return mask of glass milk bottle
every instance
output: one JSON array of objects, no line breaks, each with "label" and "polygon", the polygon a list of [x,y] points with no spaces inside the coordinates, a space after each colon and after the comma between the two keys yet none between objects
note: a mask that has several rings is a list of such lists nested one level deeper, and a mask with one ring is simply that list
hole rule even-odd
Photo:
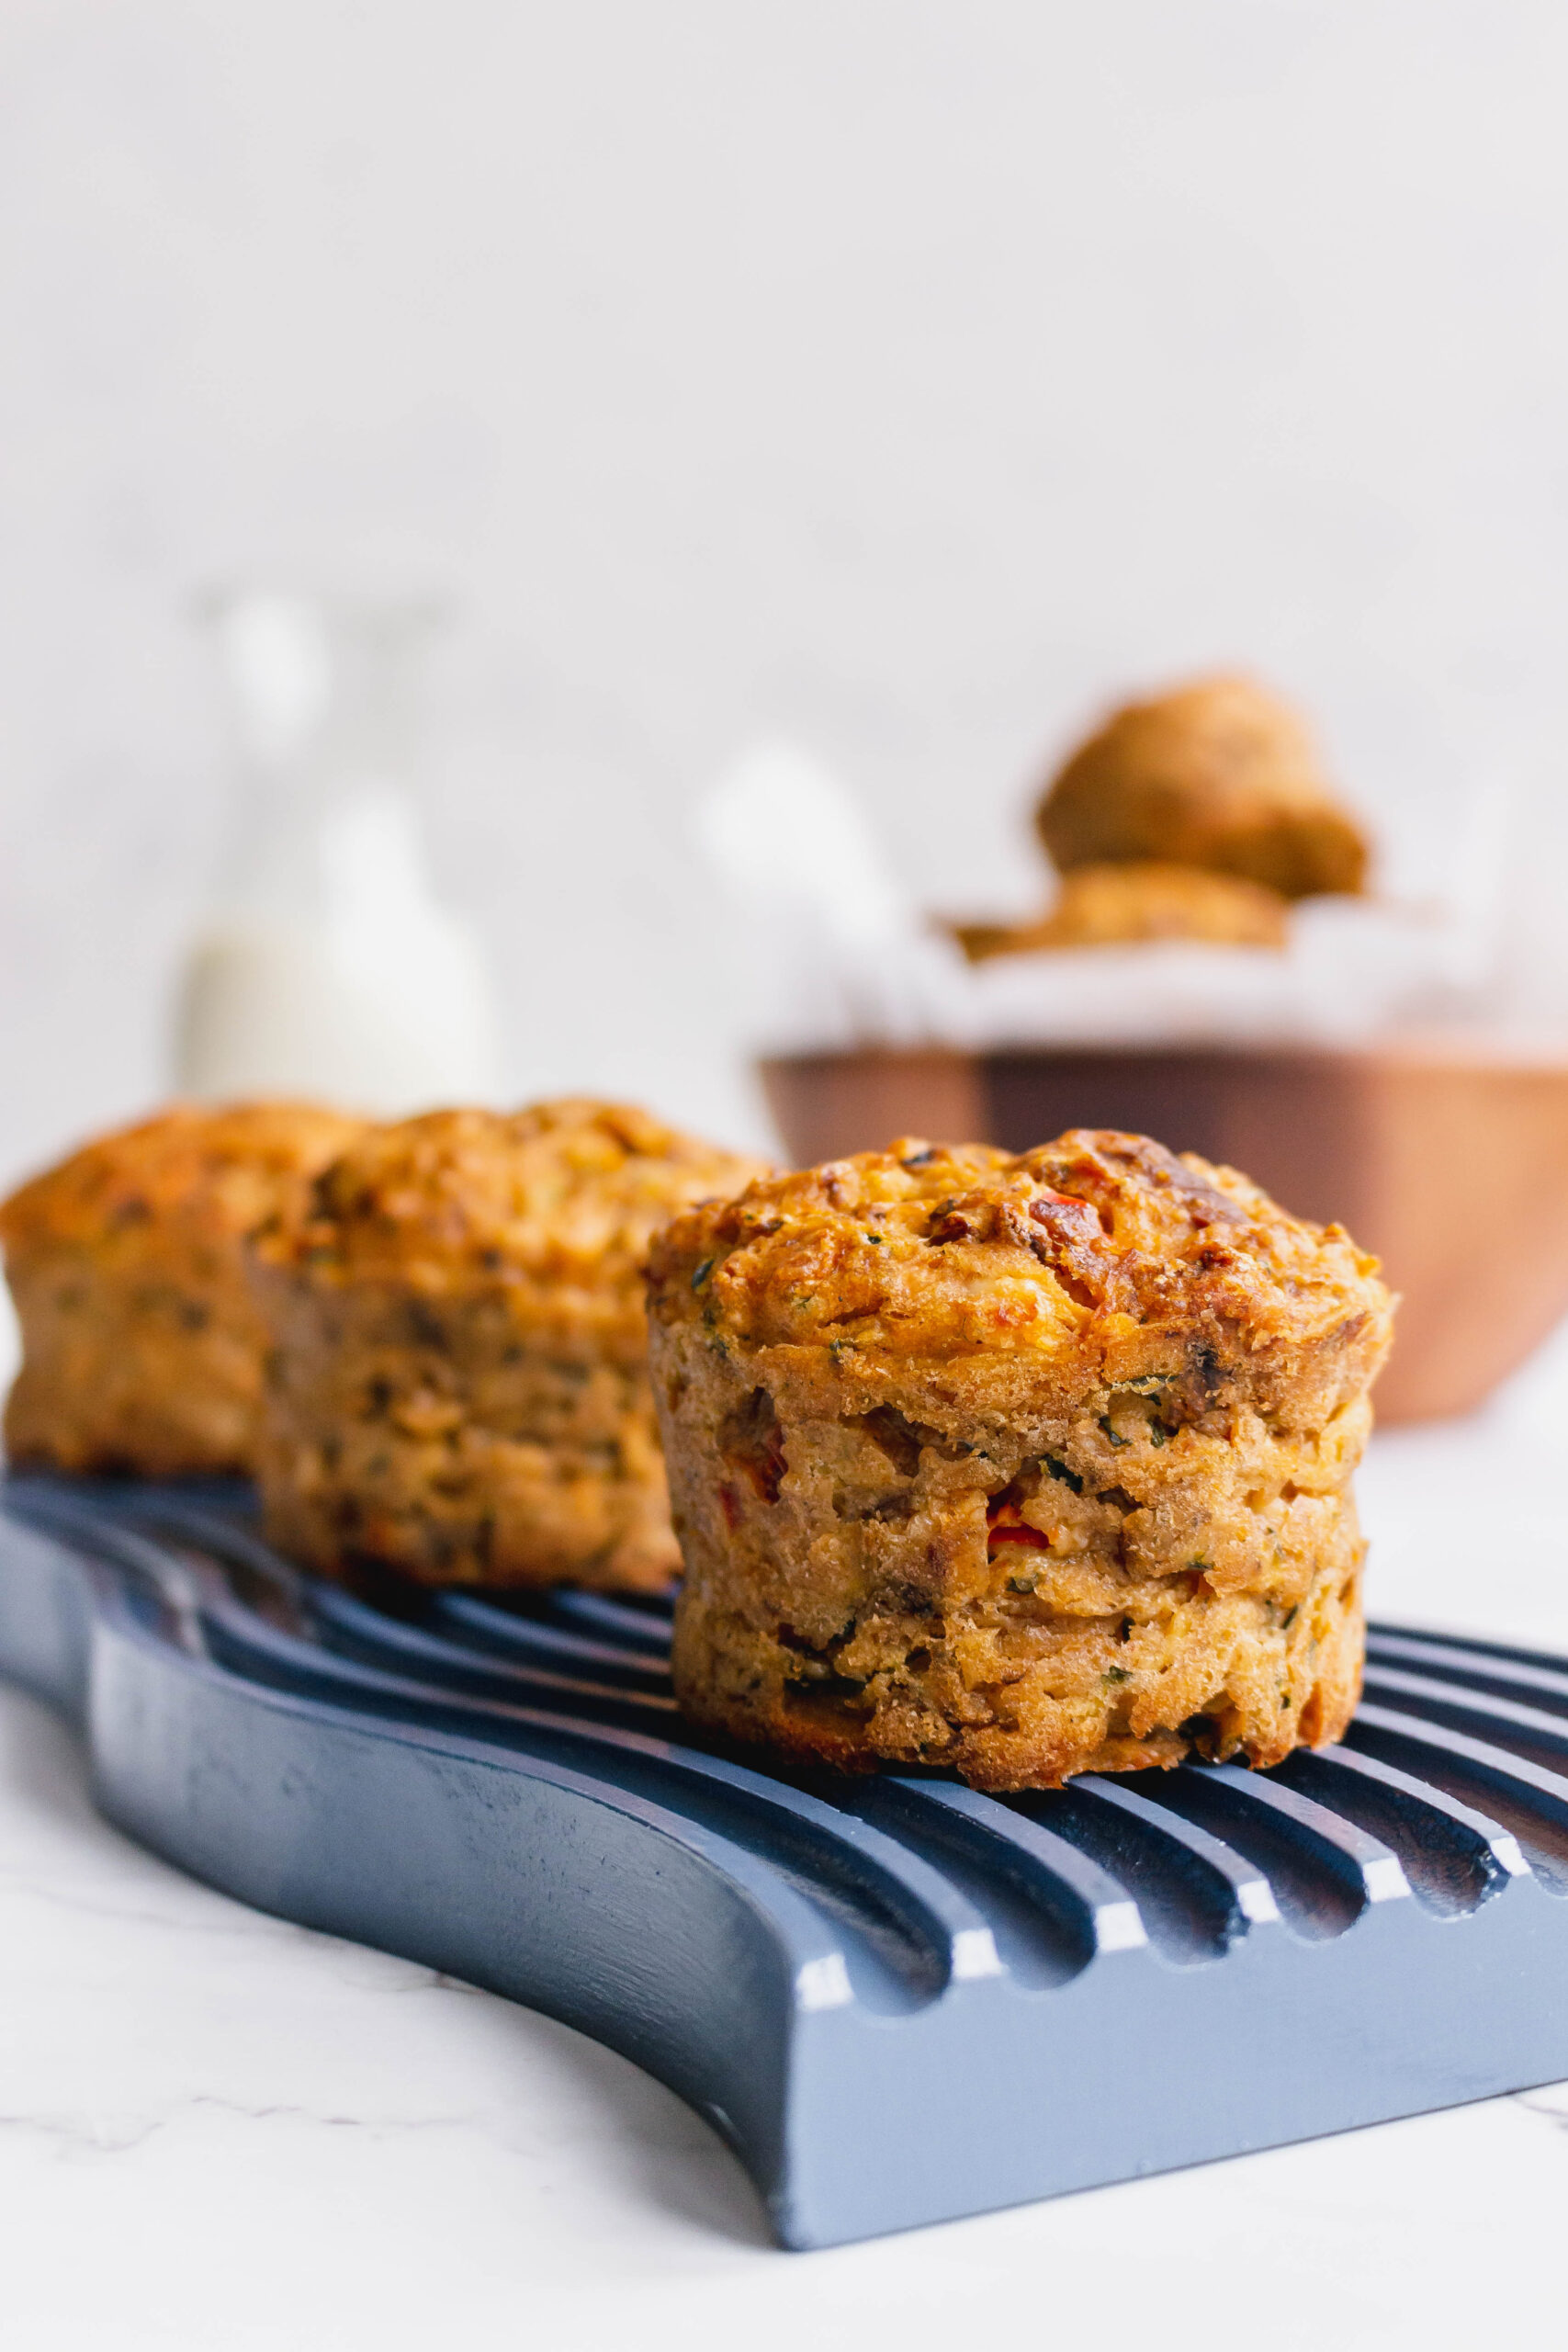
[{"label": "glass milk bottle", "polygon": [[418,673],[437,614],[430,606],[247,590],[213,596],[205,610],[235,718],[243,781],[216,901],[191,944],[177,995],[175,1077],[181,1092],[203,1100],[280,1095],[330,1101],[385,1116],[441,1104],[493,1101],[499,1092],[497,1027],[486,971],[467,926],[437,900],[427,875],[416,809]]}]

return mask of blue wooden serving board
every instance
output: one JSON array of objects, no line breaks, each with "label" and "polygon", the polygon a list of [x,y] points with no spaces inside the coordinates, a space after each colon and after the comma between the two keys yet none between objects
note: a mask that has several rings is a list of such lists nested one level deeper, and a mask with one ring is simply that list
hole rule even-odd
[{"label": "blue wooden serving board", "polygon": [[15,1476],[0,1488],[0,1669],[67,1712],[87,1743],[97,1801],[109,1819],[201,1879],[267,1911],[405,1955],[551,2013],[628,2055],[711,2119],[756,2181],[784,2245],[818,2247],[1568,2077],[1568,1659],[1410,1630],[1373,1630],[1365,1701],[1343,1745],[1261,1774],[1229,1767],[1077,1781],[1062,1793],[997,1800],[936,1776],[780,1778],[757,1758],[700,1743],[677,1719],[668,1680],[669,1604],[560,1591],[525,1604],[465,1594],[357,1593],[299,1575],[256,1540],[245,1489],[159,1487]]}]

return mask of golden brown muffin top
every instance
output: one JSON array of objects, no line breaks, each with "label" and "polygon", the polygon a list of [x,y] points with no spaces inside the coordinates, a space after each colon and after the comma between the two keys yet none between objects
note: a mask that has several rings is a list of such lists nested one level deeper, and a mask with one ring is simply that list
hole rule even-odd
[{"label": "golden brown muffin top", "polygon": [[138,1254],[148,1238],[174,1220],[216,1238],[248,1234],[276,1211],[283,1190],[299,1179],[313,1175],[362,1131],[365,1122],[317,1104],[255,1101],[210,1108],[176,1102],[146,1120],[92,1140],[60,1163],[28,1181],[0,1205],[0,1239],[12,1253],[53,1247],[89,1247],[99,1252]]},{"label": "golden brown muffin top", "polygon": [[1314,741],[1298,714],[1278,697],[1245,677],[1216,676],[1120,708],[1067,760],[1041,801],[1036,822],[1048,854],[1062,870],[1103,861],[1161,860],[1236,873],[1293,899],[1322,892],[1357,892],[1364,884],[1369,853],[1361,832],[1326,781]]},{"label": "golden brown muffin top", "polygon": [[385,1282],[434,1295],[503,1286],[558,1297],[587,1293],[631,1302],[640,1317],[640,1276],[651,1236],[677,1210],[707,1195],[731,1196],[767,1165],[691,1138],[635,1108],[570,1098],[537,1103],[509,1115],[479,1109],[442,1111],[367,1130],[313,1185],[305,1219],[265,1236],[258,1253],[265,1263],[292,1266],[320,1283]]},{"label": "golden brown muffin top", "polygon": [[1157,861],[1078,865],[1065,876],[1059,897],[1045,915],[1032,923],[1007,926],[973,924],[955,927],[955,937],[972,963],[1019,952],[1178,940],[1232,945],[1282,947],[1287,939],[1288,904],[1279,892],[1235,875]]},{"label": "golden brown muffin top", "polygon": [[929,1369],[975,1360],[1077,1358],[1118,1380],[1256,1367],[1332,1341],[1353,1355],[1362,1381],[1386,1347],[1392,1304],[1372,1260],[1337,1226],[1323,1228],[1291,1216],[1238,1172],[1117,1131],[1076,1130],[1021,1156],[985,1146],[945,1147],[915,1140],[754,1183],[734,1204],[700,1205],[676,1219],[653,1246],[650,1269],[651,1309],[662,1324],[700,1323],[721,1347],[734,1340],[757,1348],[824,1351],[840,1372],[895,1360]]}]

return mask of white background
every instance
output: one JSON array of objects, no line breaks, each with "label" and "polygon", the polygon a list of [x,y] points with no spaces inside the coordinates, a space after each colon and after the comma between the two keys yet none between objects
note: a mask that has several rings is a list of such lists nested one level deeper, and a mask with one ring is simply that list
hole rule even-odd
[{"label": "white background", "polygon": [[246,571],[435,582],[463,610],[439,679],[435,851],[448,893],[479,922],[504,987],[513,1089],[603,1086],[737,1136],[752,1115],[736,1071],[722,955],[685,835],[688,807],[738,748],[781,729],[827,755],[876,813],[901,869],[931,901],[1016,903],[1038,888],[1019,814],[1043,758],[1111,693],[1201,663],[1246,660],[1306,700],[1348,786],[1379,819],[1399,887],[1439,888],[1463,853],[1458,815],[1498,777],[1539,800],[1560,793],[1563,763],[1568,16],[1548,0],[6,0],[0,29],[0,1176],[157,1091],[170,971],[211,870],[226,775],[220,714],[184,606],[194,585]]}]

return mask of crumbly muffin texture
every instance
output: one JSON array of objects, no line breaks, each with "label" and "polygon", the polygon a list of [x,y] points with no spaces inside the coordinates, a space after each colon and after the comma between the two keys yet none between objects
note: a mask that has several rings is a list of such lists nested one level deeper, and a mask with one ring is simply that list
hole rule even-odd
[{"label": "crumbly muffin texture", "polygon": [[1287,943],[1289,908],[1280,892],[1237,876],[1156,861],[1080,865],[1065,875],[1057,899],[1046,913],[1033,923],[1007,926],[975,924],[955,926],[955,935],[970,962],[982,962],[998,956],[1043,950],[1167,941],[1280,948]]},{"label": "crumbly muffin texture", "polygon": [[5,1442],[14,1464],[152,1476],[248,1471],[253,1465],[265,1335],[247,1287],[245,1237],[276,1214],[361,1130],[362,1122],[317,1105],[258,1102],[211,1109],[182,1104],[94,1141],[20,1188],[0,1208],[0,1240],[22,1334],[22,1363],[6,1407]]},{"label": "crumbly muffin texture", "polygon": [[656,1241],[650,1263],[651,1363],[687,1578],[677,1609],[673,1668],[682,1705],[702,1724],[855,1770],[892,1763],[951,1766],[981,1788],[1052,1787],[1072,1773],[1174,1764],[1190,1752],[1266,1764],[1340,1734],[1356,1702],[1362,1654],[1361,1546],[1348,1480],[1370,1429],[1369,1386],[1390,1342],[1392,1303],[1371,1260],[1343,1232],[1291,1218],[1241,1175],[1132,1135],[1078,1130],[1026,1154],[908,1142],[753,1185],[738,1202],[687,1212]]},{"label": "crumbly muffin texture", "polygon": [[1062,871],[1107,862],[1165,861],[1236,875],[1290,898],[1362,889],[1369,862],[1366,839],[1325,777],[1315,744],[1299,716],[1280,699],[1246,678],[1217,676],[1120,709],[1072,755],[1047,789],[1037,809],[1037,828],[1049,855]]},{"label": "crumbly muffin texture", "polygon": [[429,1584],[545,1585],[563,1578],[599,1588],[660,1589],[678,1567],[647,1367],[642,1271],[650,1235],[676,1211],[704,1195],[736,1193],[761,1165],[682,1136],[635,1109],[568,1099],[506,1115],[478,1110],[445,1111],[370,1131],[316,1183],[305,1216],[263,1235],[255,1250],[254,1283],[274,1340],[259,1464],[267,1532],[283,1551],[326,1574],[379,1561]]}]

